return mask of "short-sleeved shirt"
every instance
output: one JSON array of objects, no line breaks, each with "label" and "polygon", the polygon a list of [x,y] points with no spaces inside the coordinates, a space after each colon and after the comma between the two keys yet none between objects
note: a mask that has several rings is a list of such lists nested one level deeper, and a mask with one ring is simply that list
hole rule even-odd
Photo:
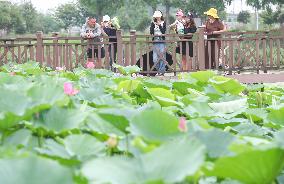
[{"label": "short-sleeved shirt", "polygon": [[176,24],[176,33],[179,34],[184,34],[184,26],[183,22],[182,22],[178,20],[177,20],[173,23]]},{"label": "short-sleeved shirt", "polygon": [[[218,20],[216,20],[212,23],[211,24],[208,20],[206,23],[205,32],[210,33],[212,33],[214,31],[219,31],[224,29],[224,26],[222,22]],[[220,35],[210,35],[210,37],[217,37]]]}]

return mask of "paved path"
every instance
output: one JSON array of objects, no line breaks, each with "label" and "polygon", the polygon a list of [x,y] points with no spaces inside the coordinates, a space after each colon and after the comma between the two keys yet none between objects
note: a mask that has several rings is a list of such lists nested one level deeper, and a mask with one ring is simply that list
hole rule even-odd
[{"label": "paved path", "polygon": [[278,73],[276,74],[248,74],[232,75],[228,75],[225,77],[233,78],[241,82],[242,83],[271,83],[284,82],[284,73]]},{"label": "paved path", "polygon": [[[229,75],[225,75],[225,77],[227,77],[235,79],[242,83],[275,83],[284,82],[284,71],[270,71],[267,73],[259,73],[261,74],[253,73],[249,73],[249,72],[238,74]],[[177,77],[172,74],[174,73],[169,73],[164,76],[160,77],[157,78],[164,79],[177,79]],[[222,75],[222,73],[218,73],[221,75]]]}]

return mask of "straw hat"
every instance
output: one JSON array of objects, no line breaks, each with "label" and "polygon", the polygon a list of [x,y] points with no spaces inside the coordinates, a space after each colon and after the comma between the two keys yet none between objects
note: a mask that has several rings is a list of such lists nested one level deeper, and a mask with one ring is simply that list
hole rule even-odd
[{"label": "straw hat", "polygon": [[162,13],[159,11],[155,11],[153,17],[155,17],[153,18],[162,17]]},{"label": "straw hat", "polygon": [[104,16],[103,17],[103,22],[109,22],[110,20],[110,16],[106,15]]},{"label": "straw hat", "polygon": [[215,8],[211,8],[206,12],[204,12],[205,15],[212,16],[214,18],[218,19],[219,18],[218,13],[218,12]]}]

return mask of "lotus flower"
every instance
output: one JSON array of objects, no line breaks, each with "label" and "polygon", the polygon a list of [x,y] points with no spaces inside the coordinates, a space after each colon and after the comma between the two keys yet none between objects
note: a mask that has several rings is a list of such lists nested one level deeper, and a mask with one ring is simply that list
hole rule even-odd
[{"label": "lotus flower", "polygon": [[178,127],[181,132],[187,132],[188,128],[187,129],[186,118],[185,117],[181,117],[179,121],[179,123]]},{"label": "lotus flower", "polygon": [[15,76],[17,74],[14,72],[10,72],[10,74],[9,72],[10,76]]},{"label": "lotus flower", "polygon": [[62,67],[56,67],[56,70],[59,71],[64,71],[64,68]]},{"label": "lotus flower", "polygon": [[67,82],[65,83],[64,84],[64,93],[70,96],[74,96],[75,95],[80,91],[78,90],[73,88],[73,87],[72,83]]},{"label": "lotus flower", "polygon": [[118,144],[118,140],[116,135],[111,135],[106,142],[107,146],[110,148],[115,148]]},{"label": "lotus flower", "polygon": [[92,69],[95,68],[95,64],[92,62],[87,62],[86,66],[87,66],[88,69]]}]

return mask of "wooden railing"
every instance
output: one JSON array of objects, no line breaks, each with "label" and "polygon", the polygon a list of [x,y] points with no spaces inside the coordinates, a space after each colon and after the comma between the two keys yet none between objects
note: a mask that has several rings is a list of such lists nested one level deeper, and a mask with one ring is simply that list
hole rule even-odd
[{"label": "wooden railing", "polygon": [[[231,74],[235,71],[239,73],[244,70],[254,70],[258,73],[260,71],[266,72],[271,69],[281,69],[284,65],[284,31],[276,33],[274,32],[237,32],[235,33],[227,32],[214,39],[205,39],[204,28],[199,28],[197,33],[193,34],[190,40],[184,39],[183,35],[170,34],[164,35],[167,39],[163,41],[166,45],[165,53],[160,53],[159,58],[163,60],[167,66],[167,72],[173,72],[192,71],[210,69],[219,69],[226,70]],[[117,30],[117,43],[109,43],[108,37],[104,37],[102,43],[97,43],[93,45],[88,44],[88,41],[79,37],[63,37],[57,36],[47,37],[40,32],[37,33],[35,37],[17,38],[10,39],[0,38],[0,65],[11,62],[19,63],[23,63],[30,60],[34,60],[45,66],[55,68],[59,66],[71,70],[80,65],[85,66],[86,62],[86,52],[88,48],[104,47],[105,51],[105,58],[96,58],[96,67],[111,69],[110,60],[116,60],[116,63],[124,66],[133,65],[139,65],[143,70],[142,72],[147,74],[156,73],[155,65],[152,54],[154,40],[152,41],[153,36],[149,35],[138,35],[135,31],[131,31],[129,36],[123,36],[121,30]],[[176,48],[178,45],[182,46],[181,41],[186,41],[186,61],[190,63],[188,68],[184,70],[183,63],[181,61],[181,54],[176,53]],[[190,45],[188,41],[191,41],[193,46],[193,57],[189,56],[188,49]],[[109,47],[113,48],[117,45],[117,56],[109,52]],[[100,56],[101,49],[98,54]]]}]

